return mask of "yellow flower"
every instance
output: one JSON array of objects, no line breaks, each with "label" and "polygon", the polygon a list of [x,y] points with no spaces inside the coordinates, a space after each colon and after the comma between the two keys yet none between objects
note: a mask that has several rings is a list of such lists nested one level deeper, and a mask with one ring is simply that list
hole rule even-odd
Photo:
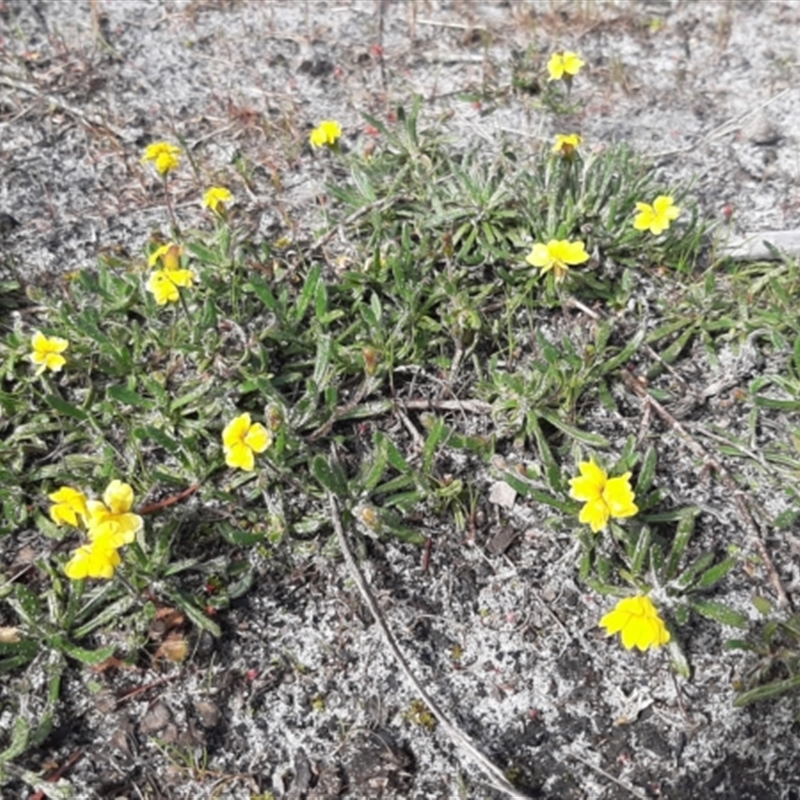
[{"label": "yellow flower", "polygon": [[585,251],[585,247],[582,241],[572,242],[565,240],[550,240],[547,244],[535,243],[531,252],[526,258],[527,263],[539,268],[544,272],[553,271],[556,281],[561,281],[566,275],[570,266],[582,264],[589,260],[589,256]]},{"label": "yellow flower", "polygon": [[165,175],[178,167],[180,158],[182,151],[180,147],[162,141],[151,144],[147,147],[141,161],[143,164],[149,161],[153,161],[157,172],[161,175]]},{"label": "yellow flower", "polygon": [[330,147],[334,146],[342,134],[342,130],[338,122],[330,120],[325,120],[317,127],[312,130],[309,139],[311,146],[315,148],[326,146]]},{"label": "yellow flower", "polygon": [[582,137],[576,134],[571,134],[567,135],[561,134],[557,134],[555,138],[555,143],[552,149],[553,153],[562,155],[566,157],[570,157],[582,142]]},{"label": "yellow flower", "polygon": [[560,51],[553,54],[548,61],[547,67],[549,74],[549,81],[562,79],[566,74],[568,81],[573,76],[577,75],[581,68],[585,63],[576,53],[568,51]]},{"label": "yellow flower", "polygon": [[227,465],[233,468],[239,468],[246,471],[252,471],[254,467],[254,453],[263,453],[270,445],[272,440],[270,434],[265,427],[258,423],[251,424],[250,413],[244,413],[230,422],[225,427],[222,434],[223,446]]},{"label": "yellow flower", "polygon": [[54,504],[50,510],[50,517],[57,525],[66,524],[73,526],[78,526],[80,517],[86,519],[88,515],[86,498],[84,494],[76,489],[64,486],[47,496]]},{"label": "yellow flower", "polygon": [[176,270],[180,268],[180,260],[183,250],[181,246],[173,243],[169,243],[159,247],[151,253],[148,259],[148,263],[150,267],[154,267],[161,260],[163,268],[167,270]]},{"label": "yellow flower", "polygon": [[224,213],[225,209],[225,204],[231,204],[234,200],[234,196],[227,188],[214,186],[208,189],[203,196],[202,205],[208,208],[213,212],[217,213],[220,205],[222,206],[218,213]]},{"label": "yellow flower", "polygon": [[674,205],[672,196],[660,195],[654,201],[652,206],[646,203],[637,202],[636,205],[639,212],[636,217],[633,224],[637,230],[648,230],[654,235],[658,235],[669,228],[672,221],[678,218],[681,209]]},{"label": "yellow flower", "polygon": [[103,501],[87,501],[89,538],[98,544],[99,549],[106,547],[115,549],[132,542],[136,534],[144,525],[141,517],[131,512],[134,500],[133,488],[120,480],[112,480],[103,495]]},{"label": "yellow flower", "polygon": [[31,344],[33,351],[30,357],[34,364],[40,365],[36,372],[37,376],[48,369],[58,373],[66,363],[66,359],[61,355],[69,346],[69,342],[62,338],[56,337],[48,338],[38,330],[32,337]]},{"label": "yellow flower", "polygon": [[191,270],[184,269],[170,270],[157,270],[151,275],[146,285],[147,290],[154,294],[157,304],[164,305],[168,302],[177,302],[180,296],[178,287],[190,288],[194,276]]},{"label": "yellow flower", "polygon": [[639,511],[635,503],[635,495],[629,482],[632,473],[628,472],[621,476],[609,479],[605,471],[593,461],[581,462],[579,466],[580,476],[570,480],[570,497],[585,503],[580,513],[579,522],[591,525],[592,532],[596,533],[607,525],[609,518],[624,518],[633,516]]},{"label": "yellow flower", "polygon": [[81,580],[87,578],[95,578],[112,579],[115,569],[121,562],[121,558],[117,550],[102,543],[91,542],[78,548],[64,568],[66,576],[72,580]]},{"label": "yellow flower", "polygon": [[658,647],[670,642],[670,634],[652,602],[648,597],[641,595],[620,600],[616,607],[601,619],[600,626],[606,628],[608,637],[621,631],[621,639],[625,648],[629,650],[635,646],[644,651],[651,647]]}]

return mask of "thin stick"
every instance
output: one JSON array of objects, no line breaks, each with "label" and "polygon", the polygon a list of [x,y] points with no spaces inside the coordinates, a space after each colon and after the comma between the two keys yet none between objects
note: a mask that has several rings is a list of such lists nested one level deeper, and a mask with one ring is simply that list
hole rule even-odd
[{"label": "thin stick", "polygon": [[622,788],[633,796],[642,800],[648,800],[647,796],[641,793],[631,786],[623,782],[608,772],[577,755],[573,753],[568,753],[568,757],[573,758]]},{"label": "thin stick", "polygon": [[147,515],[161,510],[177,503],[193,494],[200,488],[200,484],[196,483],[179,493],[148,505],[138,510],[139,515]]},{"label": "thin stick", "polygon": [[440,707],[415,676],[389,628],[367,582],[350,549],[342,523],[336,498],[328,492],[332,521],[339,545],[344,557],[351,577],[356,584],[379,629],[386,644],[413,688],[436,718],[442,729],[456,746],[465,751],[471,758],[489,777],[493,786],[513,798],[520,800],[529,800],[528,796],[517,789],[509,782],[500,768],[478,749],[467,735],[451,722]]}]

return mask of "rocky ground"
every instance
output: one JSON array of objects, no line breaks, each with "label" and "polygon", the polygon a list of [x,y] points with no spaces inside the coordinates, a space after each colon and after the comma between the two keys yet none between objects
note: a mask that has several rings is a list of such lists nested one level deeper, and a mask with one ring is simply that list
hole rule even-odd
[{"label": "rocky ground", "polygon": [[[253,239],[308,241],[325,226],[317,200],[325,192],[306,140],[311,127],[326,117],[342,122],[345,148],[362,149],[370,142],[362,112],[385,118],[420,93],[428,119],[439,119],[453,138],[490,147],[510,138],[526,149],[548,145],[557,129],[532,94],[510,90],[523,54],[575,48],[589,64],[573,92],[584,108],[569,121],[592,147],[623,140],[652,157],[670,179],[693,177],[700,207],[725,230],[752,231],[800,227],[798,43],[800,5],[794,2],[655,0],[648,2],[494,2],[429,0],[328,2],[97,0],[0,0],[1,266],[5,274],[45,286],[52,275],[94,265],[99,254],[140,254],[152,230],[166,223],[157,188],[138,160],[153,139],[180,140],[192,155],[193,171],[177,178],[177,213],[192,220],[197,186],[217,181],[234,186]],[[487,500],[492,478],[487,473],[483,521],[470,537],[438,529],[428,566],[412,546],[370,542],[363,565],[402,650],[425,686],[501,769],[516,776],[524,796],[581,800],[638,797],[786,800],[799,797],[797,697],[735,710],[731,703],[743,656],[723,651],[720,626],[698,624],[687,639],[695,676],[688,682],[672,676],[663,653],[631,654],[596,628],[607,601],[578,584],[571,536],[551,533],[540,507],[519,500],[509,509]],[[360,600],[341,559],[311,547],[261,563],[257,585],[222,618],[222,640],[198,638],[196,654],[182,667],[103,676],[76,667],[68,673],[57,728],[42,747],[24,758],[19,767],[41,771],[81,753],[66,776],[78,798],[280,797],[441,798],[498,796],[465,754],[428,722]],[[711,492],[704,536],[725,542],[738,521]],[[680,503],[694,489],[685,454],[673,440],[674,479],[664,487]],[[24,530],[0,538],[5,563],[37,539]],[[3,731],[9,731],[11,678],[0,675]],[[778,560],[786,584],[797,583],[796,554]],[[506,549],[494,539],[501,523],[520,533]],[[745,609],[750,588],[742,578],[731,590]],[[20,781],[10,783],[2,796],[28,797]],[[454,463],[453,473],[480,467]]]}]

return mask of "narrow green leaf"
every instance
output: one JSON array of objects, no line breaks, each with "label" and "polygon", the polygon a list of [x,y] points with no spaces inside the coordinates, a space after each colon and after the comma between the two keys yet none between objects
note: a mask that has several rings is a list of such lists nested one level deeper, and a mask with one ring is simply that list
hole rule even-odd
[{"label": "narrow green leaf", "polygon": [[775,697],[800,687],[800,673],[787,679],[772,682],[767,684],[742,693],[735,700],[733,705],[738,708],[742,708],[755,702]]},{"label": "narrow green leaf", "polygon": [[639,533],[635,546],[632,553],[630,568],[634,577],[640,575],[651,545],[651,533],[649,527],[644,526]]},{"label": "narrow green leaf", "polygon": [[308,273],[302,290],[297,302],[294,312],[294,319],[295,323],[299,323],[302,319],[316,293],[316,286],[321,274],[321,265],[315,264]]},{"label": "narrow green leaf", "polygon": [[599,434],[579,429],[561,420],[556,414],[546,411],[541,410],[537,412],[539,417],[543,419],[575,440],[587,446],[600,449],[609,447],[610,444],[607,438]]},{"label": "narrow green leaf", "polygon": [[737,565],[738,561],[736,558],[729,557],[704,572],[696,582],[695,589],[708,588],[712,586],[723,578]]},{"label": "narrow green leaf", "polygon": [[639,347],[644,339],[645,335],[645,331],[642,326],[620,353],[604,362],[600,367],[599,374],[604,375],[627,363]]},{"label": "narrow green leaf", "polygon": [[682,510],[681,518],[678,524],[676,533],[668,559],[664,574],[664,580],[667,581],[671,580],[677,575],[680,562],[693,533],[695,521],[700,511],[697,507],[690,507]]},{"label": "narrow green leaf", "polygon": [[167,450],[172,453],[178,453],[181,449],[181,445],[173,438],[160,429],[150,425],[133,428],[132,435],[141,441],[152,440],[156,442]]},{"label": "narrow green leaf", "polygon": [[267,282],[257,274],[251,274],[250,278],[243,286],[243,291],[251,292],[255,294],[269,311],[275,312],[277,307],[277,302]]},{"label": "narrow green leaf", "polygon": [[688,601],[689,606],[698,613],[707,618],[720,623],[734,627],[745,629],[749,628],[749,621],[748,617],[732,609],[728,606],[722,603],[714,601],[693,598]]},{"label": "narrow green leaf", "polygon": [[172,401],[170,405],[170,410],[174,412],[184,407],[193,403],[201,398],[209,392],[214,386],[212,379],[205,379],[190,391]]},{"label": "narrow green leaf", "polygon": [[107,395],[112,399],[118,402],[135,406],[141,406],[148,409],[153,407],[153,402],[144,398],[136,392],[124,386],[110,386],[107,390]]},{"label": "narrow green leaf", "polygon": [[687,658],[669,623],[667,627],[670,632],[670,640],[667,646],[670,657],[670,662],[672,667],[678,675],[687,680],[691,678],[691,668]]},{"label": "narrow green leaf", "polygon": [[348,485],[346,477],[340,465],[335,462],[331,464],[322,455],[316,455],[312,461],[312,472],[317,481],[326,489],[339,498],[344,498],[348,496]]},{"label": "narrow green leaf", "polygon": [[123,615],[134,605],[136,601],[134,597],[127,594],[108,605],[101,611],[84,624],[72,630],[71,635],[75,638],[79,640],[83,638],[96,629],[111,623],[118,623]]},{"label": "narrow green leaf", "polygon": [[168,595],[181,609],[195,626],[200,629],[206,631],[216,638],[221,637],[221,631],[218,625],[198,608],[188,596],[179,591],[164,589]]},{"label": "narrow green leaf", "polygon": [[115,653],[116,645],[111,645],[95,650],[91,650],[80,647],[68,640],[60,636],[52,638],[51,645],[62,651],[67,655],[87,665],[96,665],[110,658]]},{"label": "narrow green leaf", "polygon": [[85,422],[89,420],[89,414],[84,410],[69,403],[56,395],[47,395],[45,398],[46,403],[55,410],[78,421]]},{"label": "narrow green leaf", "polygon": [[638,497],[648,491],[652,484],[655,475],[657,460],[657,452],[655,447],[651,445],[646,451],[635,488],[635,493]]}]

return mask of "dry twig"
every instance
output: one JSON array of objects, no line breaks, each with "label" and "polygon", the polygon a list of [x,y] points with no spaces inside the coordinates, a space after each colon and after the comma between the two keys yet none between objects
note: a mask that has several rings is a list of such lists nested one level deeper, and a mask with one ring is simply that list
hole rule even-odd
[{"label": "dry twig", "polygon": [[456,746],[468,754],[474,763],[478,765],[489,777],[493,786],[507,795],[518,800],[527,800],[528,796],[517,789],[509,782],[500,768],[478,749],[469,737],[448,718],[438,704],[415,676],[387,624],[367,582],[353,555],[342,524],[337,501],[332,494],[328,493],[332,523],[349,572],[393,656],[413,688],[437,720],[442,729]]}]

